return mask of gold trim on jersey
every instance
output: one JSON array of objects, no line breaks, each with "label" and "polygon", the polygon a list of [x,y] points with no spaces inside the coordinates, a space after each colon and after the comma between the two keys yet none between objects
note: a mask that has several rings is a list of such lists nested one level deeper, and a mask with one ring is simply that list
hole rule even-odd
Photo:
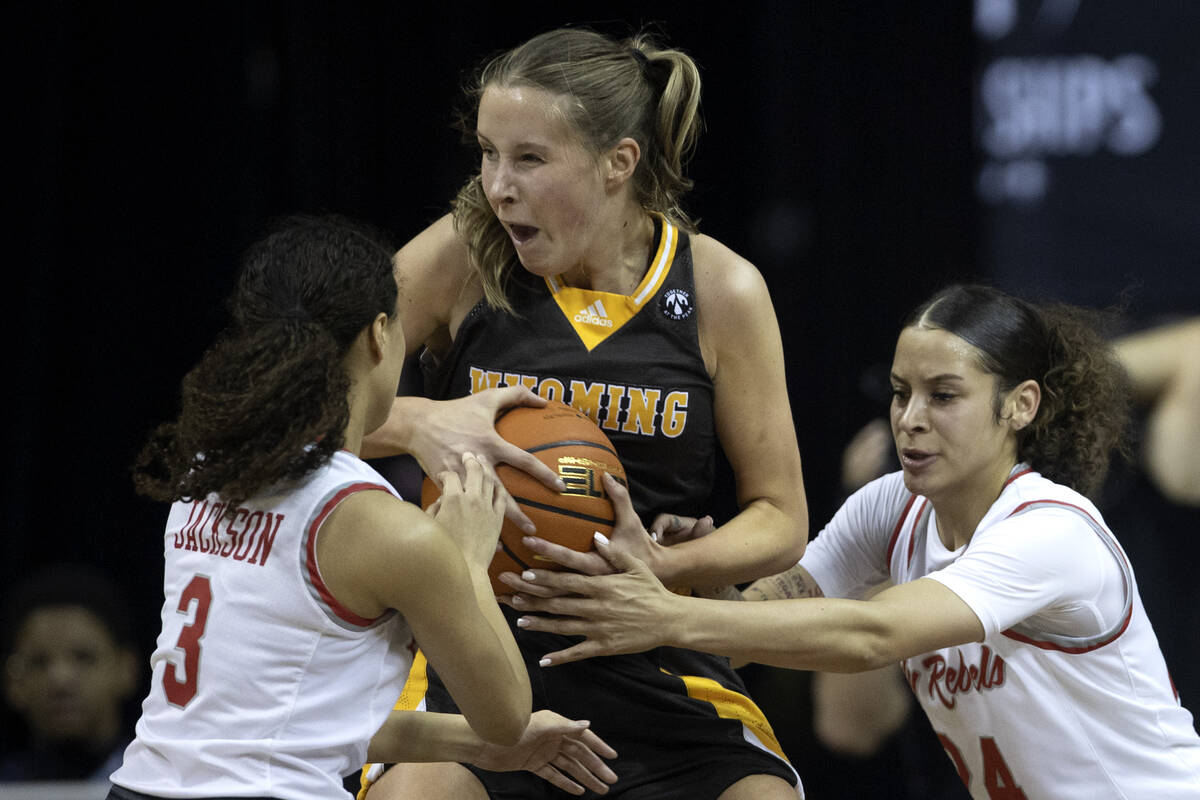
[{"label": "gold trim on jersey", "polygon": [[693,675],[677,675],[666,670],[661,671],[683,681],[689,697],[711,704],[719,717],[739,721],[755,735],[761,744],[785,762],[790,763],[777,739],[769,722],[759,707],[749,697],[727,688],[715,680]]},{"label": "gold trim on jersey", "polygon": [[557,276],[546,277],[545,281],[556,302],[589,352],[635,316],[650,298],[659,290],[670,270],[676,251],[679,236],[678,229],[663,218],[661,235],[656,253],[643,279],[631,296],[564,285]]},{"label": "gold trim on jersey", "polygon": [[[427,661],[422,651],[417,649],[406,681],[398,699],[394,705],[394,710],[403,711],[417,711],[425,697],[428,687]],[[381,777],[387,764],[367,762],[360,771],[360,788],[354,800],[364,800],[370,787]]]},{"label": "gold trim on jersey", "polygon": [[418,710],[420,704],[425,697],[428,689],[427,660],[419,648],[415,653],[408,677],[397,701],[394,706],[394,710]]}]

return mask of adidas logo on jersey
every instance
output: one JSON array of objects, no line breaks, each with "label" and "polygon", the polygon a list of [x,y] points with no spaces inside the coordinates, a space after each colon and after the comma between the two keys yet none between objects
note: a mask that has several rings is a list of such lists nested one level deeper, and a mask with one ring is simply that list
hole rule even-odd
[{"label": "adidas logo on jersey", "polygon": [[574,320],[578,322],[603,327],[609,328],[613,327],[613,321],[608,315],[601,300],[597,300],[586,308],[574,316]]}]

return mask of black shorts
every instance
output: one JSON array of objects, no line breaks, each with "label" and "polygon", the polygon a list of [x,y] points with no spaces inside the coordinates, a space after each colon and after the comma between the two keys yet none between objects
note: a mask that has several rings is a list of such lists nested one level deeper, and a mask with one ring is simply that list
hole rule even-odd
[{"label": "black shorts", "polygon": [[[796,786],[799,778],[785,758],[767,720],[747,695],[743,682],[723,657],[663,647],[647,653],[591,659],[546,669],[536,663],[543,655],[570,645],[568,638],[514,628],[517,612],[504,608],[530,674],[534,710],[546,708],[572,719],[591,720],[591,729],[619,753],[609,764],[620,778],[605,797],[626,800],[713,800],[736,781],[753,774],[775,775]],[[529,772],[494,773],[466,765],[482,782],[493,800],[516,800],[528,798],[562,798],[568,795]],[[426,710],[439,712],[459,711],[432,668],[427,668]],[[407,688],[407,708],[414,708],[422,675],[413,675]]]}]

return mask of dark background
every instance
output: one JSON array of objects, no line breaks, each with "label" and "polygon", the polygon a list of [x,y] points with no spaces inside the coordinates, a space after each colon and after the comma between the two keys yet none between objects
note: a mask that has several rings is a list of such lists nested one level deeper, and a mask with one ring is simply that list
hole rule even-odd
[{"label": "dark background", "polygon": [[[336,211],[374,222],[402,242],[441,214],[475,160],[451,126],[463,76],[484,57],[561,23],[584,23],[622,36],[645,24],[695,57],[703,73],[705,131],[690,170],[697,186],[688,203],[704,230],[757,263],[771,287],[785,343],[793,411],[802,449],[814,533],[837,505],[840,449],[861,424],[884,408],[876,390],[900,320],[909,308],[948,280],[986,279],[1046,296],[1106,306],[1124,294],[1140,319],[1200,310],[1197,262],[1199,204],[1195,98],[1200,81],[1187,34],[1200,20],[1196,5],[1167,3],[1146,17],[1132,5],[981,1],[909,4],[801,2],[714,4],[554,4],[448,3],[441,7],[310,1],[291,3],[138,4],[45,2],[12,18],[8,163],[18,212],[11,235],[19,244],[9,275],[8,445],[3,463],[4,585],[37,565],[59,560],[101,564],[122,582],[134,601],[149,653],[161,604],[161,530],[166,508],[134,496],[127,470],[150,427],[175,413],[178,381],[224,321],[224,302],[240,253],[274,216],[297,211]],[[1088,53],[1106,62],[1135,50],[1157,59],[1147,92],[1159,113],[1162,133],[1140,154],[1032,145],[999,158],[977,143],[990,118],[975,89],[996,57]],[[983,191],[984,169],[1020,163],[1041,177],[1039,196],[1018,181],[1014,197]],[[786,739],[795,721],[785,679],[777,697],[758,698]],[[1098,123],[1106,132],[1121,124],[1114,111]]]}]

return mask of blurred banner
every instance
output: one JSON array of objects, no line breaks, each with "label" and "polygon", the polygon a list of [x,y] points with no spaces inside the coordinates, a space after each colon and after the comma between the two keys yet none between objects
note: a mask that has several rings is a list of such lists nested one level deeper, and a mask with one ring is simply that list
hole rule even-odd
[{"label": "blurred banner", "polygon": [[1135,317],[1200,311],[1200,65],[1195,34],[1200,30],[1200,3],[1056,0],[975,0],[974,25],[979,55],[975,80],[975,132],[981,264],[1001,286],[1018,292],[1099,306],[1111,305],[1127,292]]}]

